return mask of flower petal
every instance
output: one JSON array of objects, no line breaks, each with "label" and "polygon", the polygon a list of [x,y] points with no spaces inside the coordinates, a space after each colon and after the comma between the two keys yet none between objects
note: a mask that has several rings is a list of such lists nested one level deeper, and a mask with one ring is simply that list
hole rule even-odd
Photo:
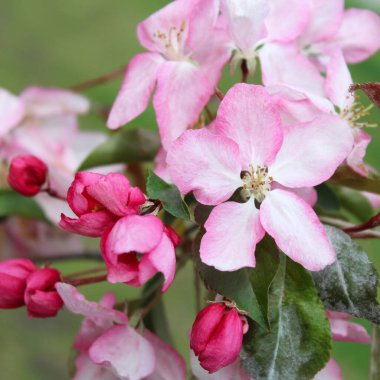
[{"label": "flower petal", "polygon": [[357,9],[353,8],[344,11],[342,22],[341,26],[335,38],[336,42],[339,44],[343,51],[345,58],[348,63],[358,63],[367,59],[380,48],[380,41],[379,37],[380,33],[380,17],[375,13],[365,9]]},{"label": "flower petal", "polygon": [[159,67],[164,61],[162,57],[157,54],[151,53],[141,53],[134,57],[130,62],[127,68],[124,80],[120,90],[113,105],[107,121],[107,126],[112,129],[116,129],[132,120],[142,113],[146,109],[156,81],[157,73]]},{"label": "flower petal", "polygon": [[269,171],[274,180],[288,187],[306,187],[318,185],[332,176],[336,169],[348,155],[352,151],[353,141],[351,129],[347,123],[337,116],[331,115],[323,115],[310,122],[288,126],[285,131],[284,141],[274,163],[270,166]]},{"label": "flower petal", "polygon": [[93,343],[89,351],[89,355],[92,361],[99,364],[111,367],[116,372],[118,376],[126,378],[130,380],[139,380],[153,373],[156,363],[155,353],[150,343],[133,329],[127,325],[118,325],[110,328]]},{"label": "flower petal", "polygon": [[20,99],[4,89],[0,88],[0,136],[4,136],[6,134],[15,126],[20,122],[24,115],[25,111],[24,104],[20,100]]},{"label": "flower petal", "polygon": [[120,380],[120,378],[114,374],[112,372],[110,369],[93,363],[86,353],[82,353],[84,354],[79,355],[75,361],[76,366],[77,370],[72,380]]},{"label": "flower petal", "polygon": [[265,233],[260,223],[259,216],[259,212],[255,206],[254,200],[252,197],[247,203],[227,202],[219,205],[214,208],[205,224],[206,232],[202,239],[200,249],[201,260],[206,264],[212,266],[221,271],[233,271],[245,267],[255,267],[255,256],[254,256],[256,244],[262,239]]},{"label": "flower petal", "polygon": [[363,176],[368,176],[370,170],[368,166],[364,162],[363,160],[366,154],[367,147],[371,141],[371,135],[362,130],[358,128],[359,129],[354,129],[354,146],[351,152],[347,158],[347,163],[354,171]]},{"label": "flower petal", "polygon": [[238,160],[239,154],[238,146],[231,140],[223,136],[219,136],[212,133],[205,129],[188,131],[175,141],[168,153],[167,159],[168,167],[171,179],[178,187],[183,195],[193,191],[198,201],[204,204],[215,205],[227,200],[242,183],[240,176],[241,168]]},{"label": "flower petal", "polygon": [[337,258],[330,244],[322,224],[313,210],[309,205],[295,194],[283,190],[278,189],[268,192],[260,208],[260,220],[264,228],[274,239],[281,250],[294,261],[299,263],[307,269],[311,271],[318,271],[333,263]]},{"label": "flower petal", "polygon": [[228,91],[219,107],[215,122],[217,133],[225,136],[231,139],[237,143],[239,147],[241,156],[241,161],[247,170],[249,164],[269,164],[274,158],[282,143],[282,128],[280,115],[276,108],[274,103],[264,87],[255,85],[238,84]]},{"label": "flower petal", "polygon": [[164,63],[160,68],[157,75],[157,86],[153,101],[153,105],[155,110],[163,147],[167,150],[172,142],[177,138],[188,128],[192,126],[196,123],[203,108],[207,103],[214,91],[214,85],[210,83],[205,74],[200,68],[187,61],[173,61]]},{"label": "flower petal", "polygon": [[314,380],[343,380],[343,377],[340,368],[336,362],[332,359],[330,359],[324,369],[323,369],[319,372],[317,374],[313,379]]},{"label": "flower petal", "polygon": [[132,252],[146,253],[152,251],[160,242],[162,238],[164,226],[161,220],[154,215],[129,215],[118,220],[110,232],[106,241],[105,246],[108,256],[113,254],[117,255]]}]

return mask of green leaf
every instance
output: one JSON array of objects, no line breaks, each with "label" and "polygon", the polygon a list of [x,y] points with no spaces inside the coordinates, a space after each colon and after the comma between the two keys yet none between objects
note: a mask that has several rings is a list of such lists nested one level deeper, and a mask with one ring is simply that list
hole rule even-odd
[{"label": "green leaf", "polygon": [[149,198],[153,199],[157,199],[161,201],[163,207],[167,212],[176,217],[181,219],[188,220],[190,219],[190,215],[189,210],[180,193],[176,186],[171,184],[167,183],[150,170],[148,175],[147,182],[147,191]]},{"label": "green leaf", "polygon": [[380,178],[371,178],[363,177],[355,172],[347,166],[343,166],[338,169],[333,176],[329,181],[332,183],[358,190],[362,191],[366,191],[378,194],[380,194]]},{"label": "green leaf", "polygon": [[326,231],[330,241],[337,255],[337,259],[335,263],[329,266],[322,271],[312,273],[317,288],[320,296],[325,304],[326,308],[336,311],[347,313],[360,318],[364,318],[374,323],[380,324],[380,309],[377,300],[378,275],[376,270],[361,247],[350,238],[347,234],[336,228],[329,226],[325,226]]},{"label": "green leaf", "polygon": [[263,328],[268,330],[269,326],[267,315],[268,311],[268,304],[267,299],[269,286],[277,270],[275,257],[273,257],[272,253],[263,248],[257,249],[256,254],[256,268],[252,270],[250,269],[241,269],[237,271],[228,272],[220,271],[201,262],[199,256],[199,247],[202,234],[197,235],[196,244],[196,254],[198,258],[197,267],[201,278],[208,289],[218,293],[234,301],[239,309],[247,312],[249,317],[256,322]]},{"label": "green leaf", "polygon": [[131,130],[127,129],[125,130],[121,130],[111,134],[108,140],[93,150],[80,166],[78,170],[79,171],[98,166],[119,163],[143,162],[153,160],[160,146],[160,140],[157,132],[155,132],[145,129],[137,129]]},{"label": "green leaf", "polygon": [[338,198],[336,194],[330,186],[326,184],[324,184],[317,186],[316,189],[318,196],[317,206],[324,210],[331,211],[338,211],[340,207],[340,203]]},{"label": "green leaf", "polygon": [[364,222],[368,220],[369,216],[373,214],[373,209],[368,200],[365,196],[358,191],[342,187],[338,187],[337,191],[340,202],[344,210],[359,220],[359,222]]},{"label": "green leaf", "polygon": [[319,298],[310,274],[301,266],[282,254],[279,269],[270,289],[269,305],[271,330],[268,332],[256,326],[251,327],[246,337],[241,355],[242,363],[248,374],[256,380],[275,380],[294,379],[301,380],[312,379],[325,365],[330,357],[331,343],[330,327],[323,304]]},{"label": "green leaf", "polygon": [[45,216],[43,211],[36,201],[32,198],[25,197],[11,190],[0,190],[0,217],[15,216],[19,216],[33,219],[46,220]]}]

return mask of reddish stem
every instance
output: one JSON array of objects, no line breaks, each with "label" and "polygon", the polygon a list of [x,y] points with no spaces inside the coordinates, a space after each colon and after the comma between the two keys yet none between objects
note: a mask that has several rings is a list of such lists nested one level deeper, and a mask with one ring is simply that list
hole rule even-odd
[{"label": "reddish stem", "polygon": [[107,270],[106,269],[105,267],[97,267],[95,268],[89,269],[73,273],[65,277],[66,280],[69,280],[86,275],[103,272]]},{"label": "reddish stem", "polygon": [[244,58],[241,63],[242,78],[242,82],[245,83],[247,83],[248,76],[249,72],[247,62]]},{"label": "reddish stem", "polygon": [[107,275],[102,275],[98,276],[90,277],[80,279],[76,279],[64,278],[63,281],[71,285],[76,287],[78,286],[96,283],[101,282],[103,282],[107,280]]},{"label": "reddish stem", "polygon": [[380,212],[374,216],[366,222],[355,226],[343,229],[344,232],[349,233],[359,232],[363,231],[380,226]]},{"label": "reddish stem", "polygon": [[218,100],[222,101],[224,97],[224,95],[220,89],[216,87],[215,90],[215,95],[220,99]]},{"label": "reddish stem", "polygon": [[81,83],[70,87],[69,89],[76,92],[81,92],[96,86],[107,82],[122,75],[125,71],[126,70],[126,66],[124,66],[111,72],[90,80]]}]

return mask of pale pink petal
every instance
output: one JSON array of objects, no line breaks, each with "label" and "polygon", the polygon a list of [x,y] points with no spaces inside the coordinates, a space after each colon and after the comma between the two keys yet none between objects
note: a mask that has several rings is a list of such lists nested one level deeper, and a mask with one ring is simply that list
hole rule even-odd
[{"label": "pale pink petal", "polygon": [[178,1],[173,1],[150,16],[138,25],[137,30],[138,39],[142,46],[151,51],[165,53],[166,49],[165,47],[166,41],[158,37],[159,32],[164,33],[166,38],[172,33],[178,32],[184,24],[185,29],[182,33],[182,40],[186,42],[188,31],[188,20],[192,10],[199,0],[180,0]]},{"label": "pale pink petal", "polygon": [[371,193],[367,192],[362,192],[362,194],[366,197],[373,208],[380,208],[380,195],[378,194]]},{"label": "pale pink petal", "polygon": [[263,83],[267,86],[274,85],[287,85],[299,90],[323,97],[325,96],[324,85],[324,81],[318,70],[309,60],[306,56],[301,53],[296,45],[292,44],[283,44],[267,43],[259,52],[262,70]]},{"label": "pale pink petal", "polygon": [[228,20],[230,34],[232,39],[237,47],[242,50],[249,50],[254,47],[255,43],[265,36],[266,32],[264,21],[270,10],[268,0],[222,0],[222,12]]},{"label": "pale pink petal", "polygon": [[348,68],[341,51],[340,50],[336,50],[330,54],[329,62],[327,67],[326,80],[326,92],[330,100],[343,111],[346,106],[349,107],[352,105],[355,100],[353,94],[349,92],[349,88],[352,83],[352,78]]},{"label": "pale pink petal", "polygon": [[255,85],[241,84],[237,84],[228,91],[223,100],[219,108],[215,122],[217,132],[235,141],[239,146],[241,162],[247,170],[249,164],[258,164],[262,165],[271,163],[276,155],[281,146],[283,134],[280,115],[274,103],[264,87]]},{"label": "pale pink petal", "polygon": [[260,220],[264,228],[274,239],[281,250],[294,261],[299,263],[307,269],[313,271],[319,271],[331,264],[336,260],[336,256],[330,244],[322,224],[313,210],[309,205],[295,194],[283,190],[278,189],[268,192],[260,208]]},{"label": "pale pink petal", "polygon": [[335,42],[339,44],[348,63],[357,63],[366,60],[380,48],[380,17],[375,13],[365,9],[353,9],[344,10],[343,20],[340,28],[335,38]]},{"label": "pale pink petal", "polygon": [[162,238],[159,244],[150,253],[143,256],[139,264],[139,279],[142,285],[152,277],[152,276],[158,272],[162,273],[164,277],[164,281],[162,289],[163,292],[166,291],[172,282],[173,281],[176,269],[176,259],[174,246],[172,242],[166,234],[163,234]]},{"label": "pale pink petal", "polygon": [[354,139],[354,146],[351,152],[347,158],[347,164],[355,171],[359,174],[363,176],[368,176],[369,172],[369,167],[365,164],[363,160],[366,154],[367,147],[371,141],[371,135],[358,128],[353,129]]},{"label": "pale pink petal", "polygon": [[112,229],[108,236],[106,243],[106,250],[108,255],[114,254],[117,255],[132,252],[146,253],[152,251],[160,242],[162,238],[164,226],[161,220],[154,215],[146,215],[142,216],[138,215],[131,215],[120,219],[119,219]]},{"label": "pale pink petal", "polygon": [[140,380],[145,377],[151,375],[155,369],[156,363],[155,353],[151,344],[145,338],[140,335],[132,328],[127,325],[118,325],[110,328],[93,343],[89,351],[89,355],[92,361],[98,364],[105,365],[111,368],[116,372],[118,376],[128,378],[128,380]]},{"label": "pale pink petal", "polygon": [[4,89],[0,88],[0,136],[4,136],[6,134],[14,127],[20,122],[24,115],[25,111],[24,105],[20,99]]},{"label": "pale pink petal", "polygon": [[343,14],[344,4],[344,0],[311,0],[311,11],[308,26],[304,32],[303,32],[301,40],[306,45],[326,40],[334,36],[340,27]]},{"label": "pale pink petal", "polygon": [[214,208],[205,224],[206,232],[202,239],[200,248],[201,260],[206,264],[222,271],[233,271],[245,267],[255,267],[255,256],[254,256],[256,244],[262,239],[265,233],[260,223],[259,216],[259,211],[255,208],[254,198],[251,198],[247,203],[227,202],[219,205]]},{"label": "pale pink petal", "polygon": [[128,323],[128,317],[123,313],[109,308],[108,305],[103,305],[99,303],[88,301],[74,286],[64,283],[57,283],[55,286],[58,293],[62,299],[66,307],[73,313],[82,315],[92,320],[97,325],[104,328],[110,327],[114,322],[119,323]]},{"label": "pale pink petal", "polygon": [[318,185],[331,177],[337,168],[352,150],[353,140],[351,129],[347,123],[338,116],[330,115],[324,115],[310,122],[288,126],[285,131],[284,141],[274,163],[270,166],[269,171],[274,180],[288,187],[306,187]]},{"label": "pale pink petal", "polygon": [[132,120],[142,113],[146,108],[155,85],[156,81],[158,68],[163,63],[163,58],[157,54],[149,53],[141,53],[134,57],[130,62],[127,68],[125,77],[121,88],[113,105],[107,121],[107,126],[112,129],[116,129]]},{"label": "pale pink petal", "polygon": [[317,374],[313,379],[314,380],[343,380],[343,377],[340,368],[336,362],[332,359],[330,359],[324,369],[323,369],[319,372]]},{"label": "pale pink petal", "polygon": [[[308,1],[290,0],[271,0],[270,3],[271,7],[270,12],[265,21],[268,31],[267,40],[286,42],[292,41],[300,35],[307,25],[310,17],[311,8]],[[290,8],[292,12],[289,12]]]},{"label": "pale pink petal", "polygon": [[120,380],[120,377],[116,376],[110,369],[104,366],[98,365],[93,363],[86,353],[79,355],[75,361],[76,366],[77,370],[72,380]]},{"label": "pale pink petal", "polygon": [[297,195],[301,198],[312,207],[314,207],[317,202],[318,196],[316,189],[313,187],[290,188],[285,187],[278,183],[272,181],[271,186],[272,190],[276,189],[280,189],[292,192]]},{"label": "pale pink petal", "polygon": [[32,117],[45,118],[53,116],[68,114],[75,114],[73,115],[85,114],[90,109],[90,102],[83,96],[75,93],[71,91],[58,88],[28,87],[20,95],[20,99],[25,103],[27,115]]},{"label": "pale pink petal", "polygon": [[175,141],[168,153],[167,160],[169,172],[172,180],[178,187],[182,194],[186,194],[192,191],[199,202],[212,205],[218,204],[230,198],[236,189],[242,185],[242,181],[240,177],[241,169],[239,162],[239,150],[237,145],[232,141],[226,137],[213,134],[206,129],[188,131]]},{"label": "pale pink petal", "polygon": [[203,108],[207,103],[214,91],[214,86],[208,79],[206,75],[200,68],[189,62],[185,61],[172,61],[164,63],[160,68],[157,75],[157,86],[153,101],[153,105],[155,110],[163,147],[168,150],[171,143],[183,133],[186,129],[191,127],[196,123]]},{"label": "pale pink petal", "polygon": [[144,329],[143,333],[143,337],[151,344],[154,350],[156,357],[156,366],[153,374],[144,379],[147,380],[186,380],[186,367],[184,359],[173,348],[147,329]]},{"label": "pale pink petal", "polygon": [[105,228],[111,224],[115,222],[115,218],[107,211],[98,211],[82,215],[77,219],[70,218],[61,213],[61,219],[59,223],[59,226],[67,231],[81,235],[92,237],[97,237],[101,236]]},{"label": "pale pink petal", "polygon": [[166,160],[167,156],[167,153],[165,149],[161,148],[158,152],[156,156],[154,161],[155,165],[154,173],[168,183],[172,183],[168,167]]},{"label": "pale pink petal", "polygon": [[199,362],[197,358],[191,350],[190,352],[190,360],[192,372],[195,376],[197,380],[251,380],[251,379],[240,366],[240,360],[238,359],[233,363],[223,368],[216,372],[211,374],[200,366]]}]

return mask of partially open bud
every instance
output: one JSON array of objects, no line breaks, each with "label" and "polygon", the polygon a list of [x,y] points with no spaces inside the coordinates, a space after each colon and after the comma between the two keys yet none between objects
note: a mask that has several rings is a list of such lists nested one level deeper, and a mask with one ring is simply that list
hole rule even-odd
[{"label": "partially open bud", "polygon": [[24,156],[19,156],[13,159],[10,165],[8,177],[8,182],[12,189],[25,196],[33,196],[40,192],[41,187],[45,182],[48,169],[44,162],[35,156],[31,155],[22,155]]},{"label": "partially open bud", "polygon": [[55,316],[62,307],[63,306],[63,302],[61,298],[58,294],[55,288],[55,284],[60,281],[60,272],[55,269],[46,267],[38,270],[30,275],[27,280],[27,284],[25,294],[25,303],[30,317],[38,317],[43,318]]},{"label": "partially open bud", "polygon": [[198,313],[192,328],[190,340],[190,346],[196,355],[202,367],[212,373],[234,362],[237,358],[241,350],[243,335],[246,331],[247,326],[245,317],[239,315],[238,310],[234,307],[229,307],[222,303],[216,303],[207,306]]},{"label": "partially open bud", "polygon": [[0,263],[0,308],[16,308],[24,305],[24,294],[26,286],[26,281],[29,275],[37,269],[31,261],[27,259],[11,259]]}]

